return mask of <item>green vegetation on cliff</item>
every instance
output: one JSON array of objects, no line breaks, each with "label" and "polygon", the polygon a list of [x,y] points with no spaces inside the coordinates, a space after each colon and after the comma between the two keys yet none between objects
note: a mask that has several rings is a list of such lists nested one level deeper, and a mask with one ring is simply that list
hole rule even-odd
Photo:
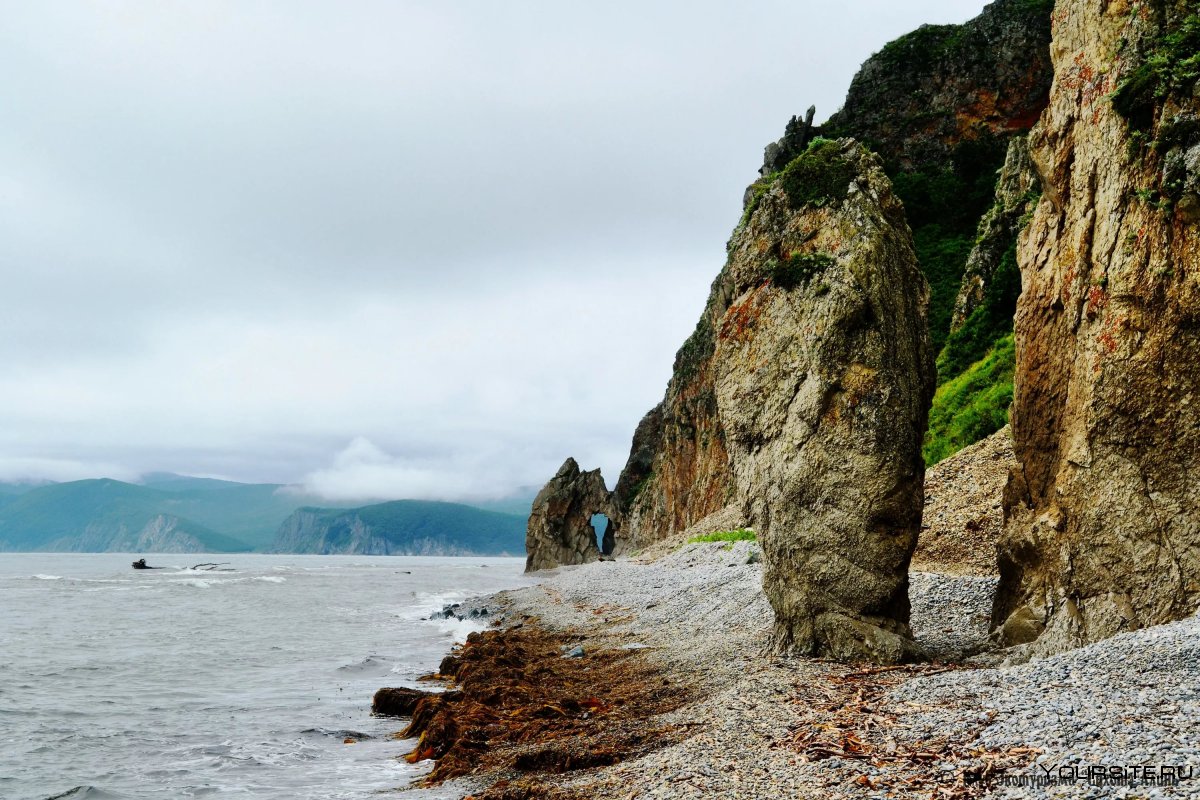
[{"label": "green vegetation on cliff", "polygon": [[991,282],[983,303],[975,309],[959,329],[950,333],[937,359],[939,386],[964,373],[974,364],[982,359],[1006,337],[1013,332],[1013,319],[1020,290],[1020,274],[1016,259],[1016,243],[1015,240],[1004,254]]},{"label": "green vegetation on cliff", "polygon": [[929,325],[934,349],[939,352],[947,341],[954,304],[960,288],[967,259],[974,244],[979,220],[994,201],[997,174],[1004,161],[1007,141],[982,130],[977,138],[961,142],[951,150],[950,163],[908,171],[891,164],[888,169],[895,191],[904,204],[920,265],[930,285]]},{"label": "green vegetation on cliff", "polygon": [[[1011,218],[1002,216],[1015,200],[1011,187],[1002,198],[996,192],[1011,139],[1030,129],[1046,108],[1053,76],[1050,49],[1053,0],[994,0],[974,19],[960,25],[927,25],[889,42],[865,62],[853,80],[842,109],[813,131],[817,136],[806,148],[795,134],[796,117],[782,138],[768,147],[761,176],[748,190],[745,224],[767,188],[781,180],[794,209],[844,198],[848,182],[840,173],[835,140],[849,136],[880,156],[897,197],[903,202],[917,257],[930,289],[928,323],[942,390],[934,402],[927,458],[937,460],[1002,426],[1011,396],[1011,372],[1000,363],[1011,350],[1013,316],[1020,285]],[[1192,0],[1154,0],[1154,38],[1137,45],[1147,56],[1140,72],[1152,100],[1168,86],[1174,91],[1194,85],[1200,69],[1196,56],[1200,27]],[[809,277],[815,265],[780,258],[767,263],[767,277],[783,289],[812,282],[819,293],[824,284]],[[1156,132],[1161,140],[1170,135],[1189,146],[1200,131],[1189,116]],[[950,330],[968,262],[986,267],[970,277],[957,329]],[[996,207],[990,223],[984,215]],[[997,214],[1005,228],[998,233]]]},{"label": "green vegetation on cliff", "polygon": [[1200,14],[1191,13],[1181,19],[1177,24],[1165,26],[1168,31],[1155,39],[1137,66],[1123,78],[1112,96],[1113,107],[1136,130],[1146,132],[1153,126],[1156,107],[1172,95],[1191,93],[1200,78]]},{"label": "green vegetation on cliff", "polygon": [[825,136],[852,136],[881,155],[897,196],[903,201],[919,262],[930,286],[929,329],[937,359],[939,391],[931,413],[932,447],[926,447],[927,459],[936,460],[990,432],[995,421],[1004,418],[1011,393],[1011,378],[995,366],[995,355],[1004,355],[1021,282],[1011,247],[996,271],[988,276],[983,301],[956,331],[950,328],[968,259],[978,243],[981,219],[996,201],[997,180],[1011,137],[1033,125],[1047,104],[1053,71],[1050,55],[1052,0],[994,0],[976,18],[962,25],[926,25],[887,44],[866,62],[853,81],[844,106],[821,130]]},{"label": "green vegetation on cliff", "polygon": [[990,435],[1008,423],[1008,409],[1012,401],[1015,363],[1015,347],[1013,335],[1004,336],[980,361],[971,365],[961,374],[942,385],[935,394],[922,453],[926,463],[932,465],[965,447]]},{"label": "green vegetation on cliff", "polygon": [[805,151],[793,159],[783,170],[779,179],[792,207],[798,209],[808,205],[822,206],[830,202],[836,202],[845,198],[856,173],[855,165],[842,154],[842,146],[836,141],[816,137]]},{"label": "green vegetation on cliff", "polygon": [[814,277],[835,263],[833,257],[826,253],[804,253],[794,252],[784,261],[773,260],[768,263],[767,270],[768,276],[774,285],[785,290],[793,289],[806,284]]}]

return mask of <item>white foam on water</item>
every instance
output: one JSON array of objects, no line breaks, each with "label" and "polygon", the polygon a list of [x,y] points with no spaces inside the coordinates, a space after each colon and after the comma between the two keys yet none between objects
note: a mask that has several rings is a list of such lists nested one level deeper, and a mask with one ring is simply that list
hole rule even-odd
[{"label": "white foam on water", "polygon": [[40,580],[63,580],[63,576],[42,574],[36,574],[31,577]]},{"label": "white foam on water", "polygon": [[455,643],[464,643],[469,634],[486,630],[487,626],[485,621],[477,620],[460,620],[453,618],[446,619],[432,620],[440,632],[450,635]]},{"label": "white foam on water", "polygon": [[179,585],[187,585],[206,589],[211,587],[215,581],[210,581],[198,579],[189,579],[173,582]]}]

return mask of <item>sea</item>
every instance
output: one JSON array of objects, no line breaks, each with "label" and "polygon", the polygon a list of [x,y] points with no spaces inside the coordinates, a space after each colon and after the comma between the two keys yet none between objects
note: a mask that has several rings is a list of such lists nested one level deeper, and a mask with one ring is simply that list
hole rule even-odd
[{"label": "sea", "polygon": [[[417,677],[434,671],[450,647],[487,622],[429,619],[442,606],[528,583],[521,559],[481,558],[144,554],[153,570],[133,571],[134,554],[36,554],[0,554],[0,799],[43,800],[50,798],[255,798],[261,800],[357,800],[408,787],[430,767],[402,759],[415,742],[394,739],[404,721],[370,716],[370,700],[382,686],[420,686]],[[217,571],[191,568],[199,562],[224,562]]]}]

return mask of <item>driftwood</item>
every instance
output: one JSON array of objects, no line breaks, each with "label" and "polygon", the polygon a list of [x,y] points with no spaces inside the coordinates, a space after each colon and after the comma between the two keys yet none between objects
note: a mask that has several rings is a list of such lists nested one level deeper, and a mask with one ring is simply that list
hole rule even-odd
[{"label": "driftwood", "polygon": [[235,571],[235,570],[226,566],[231,562],[222,562],[218,563],[210,562],[204,562],[190,567],[191,570],[210,571]]}]

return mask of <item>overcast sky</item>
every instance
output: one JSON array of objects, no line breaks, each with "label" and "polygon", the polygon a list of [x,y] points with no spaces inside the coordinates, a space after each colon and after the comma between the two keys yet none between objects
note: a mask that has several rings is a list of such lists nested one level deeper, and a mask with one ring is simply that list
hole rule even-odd
[{"label": "overcast sky", "polygon": [[615,483],[637,421],[663,394],[675,351],[694,326],[766,144],[811,103],[822,120],[839,106],[857,65],[886,41],[925,22],[960,22],[978,13],[983,0],[581,2],[549,0],[78,2],[7,3],[0,18],[0,366],[0,480],[136,476],[160,470],[306,485],[333,498],[488,497],[545,481],[569,454]]}]

